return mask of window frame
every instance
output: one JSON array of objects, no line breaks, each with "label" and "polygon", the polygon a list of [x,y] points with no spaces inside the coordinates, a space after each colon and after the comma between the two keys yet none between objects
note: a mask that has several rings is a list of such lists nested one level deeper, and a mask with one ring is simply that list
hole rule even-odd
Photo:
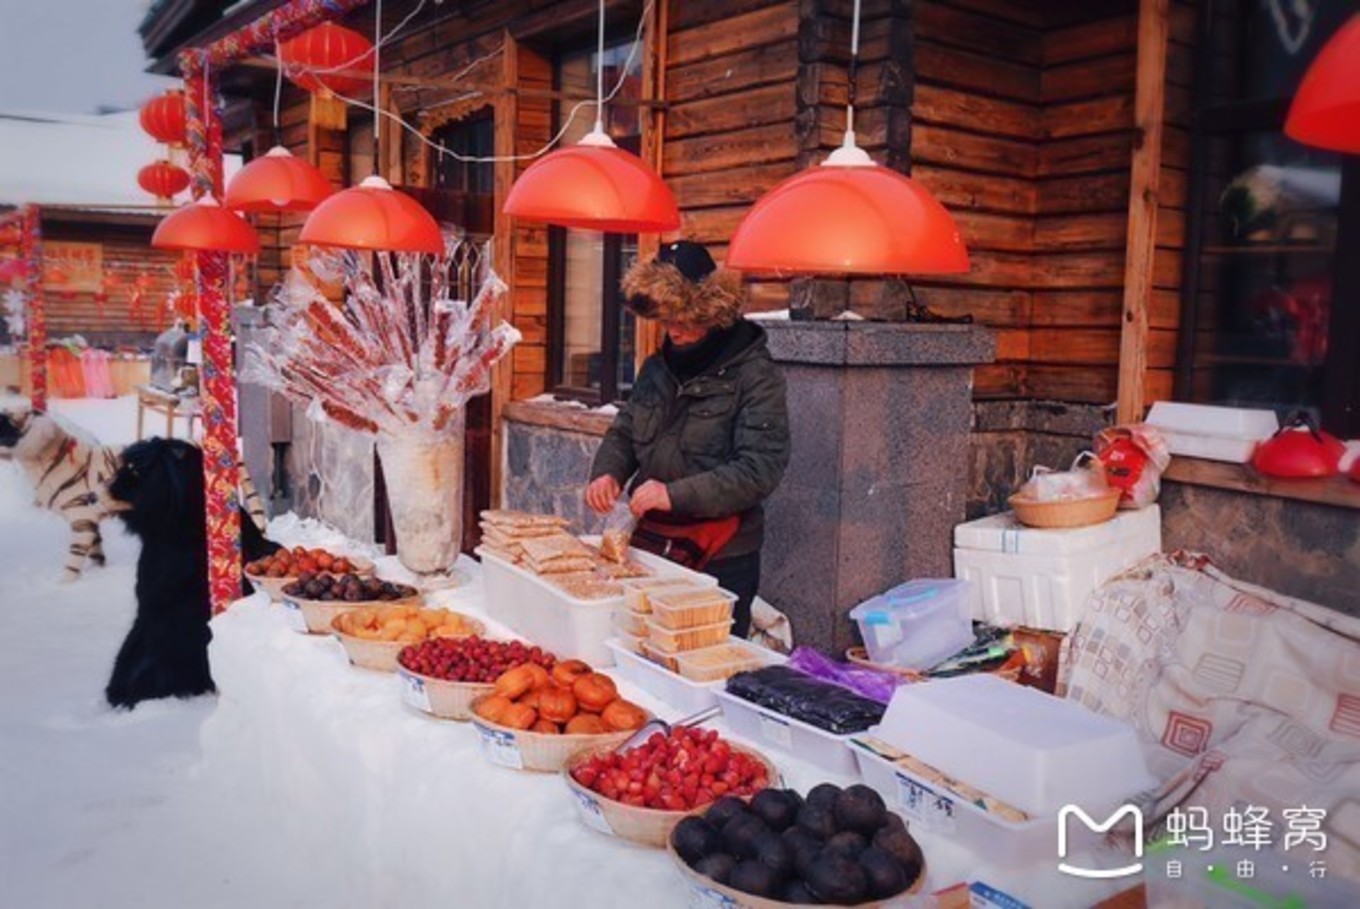
[{"label": "window frame", "polygon": [[[1212,55],[1199,48],[1192,92],[1191,156],[1188,188],[1186,239],[1174,379],[1174,401],[1192,401],[1196,340],[1202,278],[1206,264],[1204,228],[1209,144],[1213,139],[1254,132],[1275,132],[1282,135],[1291,97],[1275,97],[1212,103]],[[1360,436],[1360,359],[1353,354],[1360,345],[1360,257],[1344,255],[1346,249],[1360,249],[1360,155],[1341,155],[1341,193],[1337,209],[1337,231],[1331,268],[1332,296],[1328,325],[1328,352],[1322,367],[1321,399],[1317,402],[1323,428],[1345,439]],[[1198,42],[1204,42],[1212,27],[1213,3],[1202,5],[1198,27]]]},{"label": "window frame", "polygon": [[[600,379],[599,388],[571,386],[561,382],[565,363],[567,228],[550,225],[547,229],[548,261],[546,391],[555,397],[595,405],[620,403],[619,378],[622,355],[624,301],[619,286],[622,276],[621,265],[626,238],[641,242],[638,234],[603,233],[601,286]],[[561,46],[552,56],[553,86],[554,95],[551,107],[554,130],[559,129],[562,110],[561,66],[565,58],[596,50],[596,44],[592,43]],[[605,51],[632,43],[633,33],[629,31],[606,35]],[[644,143],[643,135],[615,140],[620,148],[640,154]],[[646,67],[645,47],[640,49],[642,67]],[[645,119],[641,128],[644,132],[651,125]],[[611,104],[627,104],[631,102],[615,100]]]}]

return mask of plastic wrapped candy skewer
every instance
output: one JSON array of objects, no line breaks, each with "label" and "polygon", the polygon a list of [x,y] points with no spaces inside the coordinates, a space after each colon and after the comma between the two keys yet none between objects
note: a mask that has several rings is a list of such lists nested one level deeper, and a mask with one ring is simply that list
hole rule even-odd
[{"label": "plastic wrapped candy skewer", "polygon": [[[271,328],[260,342],[249,346],[244,378],[272,387],[307,407],[309,416],[377,436],[380,451],[401,462],[400,469],[389,474],[389,488],[397,477],[402,488],[389,490],[398,531],[398,554],[409,569],[430,575],[449,570],[458,550],[447,543],[460,539],[462,472],[461,459],[464,407],[469,399],[490,389],[493,367],[520,341],[520,333],[507,323],[491,325],[491,316],[508,287],[485,263],[490,262],[490,246],[477,250],[452,244],[446,257],[433,260],[410,254],[357,255],[313,252],[305,263],[312,276],[297,268],[276,292],[269,310]],[[345,299],[336,305],[321,294],[313,282],[335,283],[343,280]],[[468,303],[450,297],[459,290]],[[470,288],[467,279],[475,274],[479,280]]]}]

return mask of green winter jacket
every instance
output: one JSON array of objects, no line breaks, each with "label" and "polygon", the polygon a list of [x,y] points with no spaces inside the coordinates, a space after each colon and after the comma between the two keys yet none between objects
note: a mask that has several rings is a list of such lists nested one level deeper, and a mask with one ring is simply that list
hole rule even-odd
[{"label": "green winter jacket", "polygon": [[790,447],[785,378],[770,356],[765,331],[752,323],[752,341],[737,351],[729,351],[682,385],[659,352],[645,360],[628,402],[623,405],[594,458],[591,480],[607,474],[631,489],[652,478],[667,484],[673,516],[708,519],[740,514],[741,526],[736,538],[718,555],[722,559],[759,551],[763,537],[762,501],[777,488],[789,460]]}]

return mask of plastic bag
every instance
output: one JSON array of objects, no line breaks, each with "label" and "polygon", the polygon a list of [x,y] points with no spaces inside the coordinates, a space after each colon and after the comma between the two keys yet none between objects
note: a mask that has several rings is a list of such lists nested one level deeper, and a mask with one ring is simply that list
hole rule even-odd
[{"label": "plastic bag", "polygon": [[845,687],[872,700],[885,704],[889,703],[896,687],[904,681],[902,677],[880,670],[836,661],[811,648],[797,647],[786,664],[813,677],[825,680]]},{"label": "plastic bag", "polygon": [[1160,432],[1149,424],[1141,423],[1107,428],[1095,437],[1095,450],[1103,465],[1108,485],[1121,490],[1120,508],[1133,509],[1143,508],[1157,500],[1160,489],[1160,476],[1170,464],[1171,455]]},{"label": "plastic bag", "polygon": [[619,496],[610,512],[605,516],[601,535],[600,552],[603,557],[618,564],[624,564],[627,560],[632,536],[637,524],[637,517],[632,514],[629,500],[623,496]]},{"label": "plastic bag", "polygon": [[1084,451],[1078,455],[1068,471],[1055,471],[1043,465],[1034,467],[1031,477],[1019,490],[1020,495],[1037,502],[1066,501],[1097,497],[1107,492],[1108,488],[1104,466],[1092,452]]}]

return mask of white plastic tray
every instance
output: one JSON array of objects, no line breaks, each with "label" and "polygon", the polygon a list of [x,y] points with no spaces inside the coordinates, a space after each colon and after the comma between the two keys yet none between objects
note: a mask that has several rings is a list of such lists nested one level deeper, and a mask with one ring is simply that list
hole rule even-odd
[{"label": "white plastic tray", "polygon": [[[890,810],[900,812],[913,827],[945,837],[1001,866],[1019,866],[1056,859],[1057,816],[1053,815],[1016,823],[999,817],[946,790],[934,786],[887,759],[852,743],[850,749],[865,783],[881,795]],[[1076,852],[1085,844],[1077,831],[1087,829],[1078,823],[1069,832],[1072,837],[1070,851]]]},{"label": "white plastic tray", "polygon": [[[651,695],[673,707],[683,715],[699,712],[717,704],[716,693],[724,688],[726,681],[700,682],[692,681],[659,665],[631,650],[624,641],[616,638],[605,642],[615,657],[615,676],[636,685]],[[785,662],[787,657],[733,637],[728,642],[743,646],[758,654],[768,665]]]},{"label": "white plastic tray", "polygon": [[1124,798],[1157,785],[1149,773],[1134,729],[1112,718],[1094,712],[1076,703],[984,674],[922,682],[897,688],[880,724],[868,734],[1035,817],[1057,813],[1066,803],[1098,807],[1119,804]]},{"label": "white plastic tray", "polygon": [[849,743],[852,736],[834,734],[730,694],[720,687],[714,692],[722,708],[725,721],[733,732],[752,743],[772,746],[829,772],[849,777],[858,777],[858,767]]},{"label": "white plastic tray", "polygon": [[615,669],[613,674],[621,680],[635,684],[644,691],[674,708],[682,715],[687,715],[707,709],[717,704],[716,692],[724,686],[725,682],[696,683],[682,677],[630,650],[616,639],[611,639],[605,644],[612,653]]},{"label": "white plastic tray", "polygon": [[[561,658],[580,658],[595,667],[613,666],[614,654],[604,643],[615,635],[612,613],[623,606],[623,595],[595,600],[578,600],[531,571],[518,567],[480,547],[475,551],[483,564],[487,615]],[[659,576],[694,577],[697,584],[702,576],[648,553],[633,551],[630,557]]]}]

